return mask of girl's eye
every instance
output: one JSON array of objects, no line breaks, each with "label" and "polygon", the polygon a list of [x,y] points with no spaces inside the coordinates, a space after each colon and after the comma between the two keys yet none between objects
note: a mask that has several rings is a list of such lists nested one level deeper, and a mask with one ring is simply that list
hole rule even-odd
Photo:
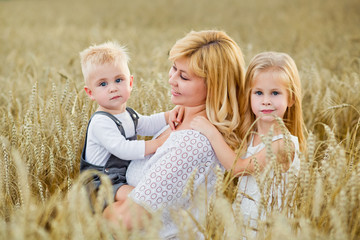
[{"label": "girl's eye", "polygon": [[277,91],[273,91],[275,92],[271,93],[275,96],[281,94]]},{"label": "girl's eye", "polygon": [[106,86],[108,84],[106,82],[102,82],[98,85],[101,86]]},{"label": "girl's eye", "polygon": [[262,92],[260,91],[255,91],[254,94],[257,95],[262,95]]},{"label": "girl's eye", "polygon": [[117,83],[123,82],[122,81],[122,79],[119,78],[114,81]]}]

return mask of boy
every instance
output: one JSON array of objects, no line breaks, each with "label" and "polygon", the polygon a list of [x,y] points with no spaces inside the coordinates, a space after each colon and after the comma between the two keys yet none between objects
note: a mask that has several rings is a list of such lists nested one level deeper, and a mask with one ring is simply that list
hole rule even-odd
[{"label": "boy", "polygon": [[[127,167],[132,159],[143,159],[145,155],[154,153],[158,147],[162,145],[166,138],[160,138],[147,141],[137,140],[136,135],[151,136],[161,130],[167,123],[173,128],[173,124],[168,121],[170,112],[160,113],[149,116],[142,116],[136,113],[133,109],[126,107],[126,103],[130,95],[133,84],[133,77],[130,73],[128,66],[128,56],[125,48],[114,42],[107,42],[100,45],[94,45],[84,50],[80,54],[82,71],[85,82],[85,91],[90,98],[98,103],[99,107],[89,121],[86,137],[81,159],[80,171],[91,169],[95,169],[108,175],[112,182],[114,194],[114,200],[117,201],[123,200],[121,192],[131,190],[126,183],[126,173]],[[95,187],[98,188],[100,184],[99,177],[94,178]],[[176,112],[176,108],[174,108],[173,112]]]}]

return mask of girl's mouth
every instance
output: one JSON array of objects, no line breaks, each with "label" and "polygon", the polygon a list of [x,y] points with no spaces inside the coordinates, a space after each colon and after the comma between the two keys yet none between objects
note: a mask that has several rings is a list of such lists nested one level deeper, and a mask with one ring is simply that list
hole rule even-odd
[{"label": "girl's mouth", "polygon": [[269,114],[273,112],[275,110],[262,110],[261,112],[264,114]]}]

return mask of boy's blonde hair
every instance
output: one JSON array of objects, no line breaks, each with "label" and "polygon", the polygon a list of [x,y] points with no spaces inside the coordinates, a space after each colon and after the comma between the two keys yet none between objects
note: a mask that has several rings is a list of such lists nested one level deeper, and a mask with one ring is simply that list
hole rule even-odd
[{"label": "boy's blonde hair", "polygon": [[238,45],[223,31],[208,30],[198,32],[192,31],[183,38],[177,41],[170,51],[169,59],[173,61],[180,58],[185,57],[190,59],[189,65],[190,69],[196,76],[204,78],[207,87],[206,110],[207,116],[210,122],[215,125],[222,134],[228,145],[234,150],[238,147],[240,142],[238,129],[241,122],[239,109],[238,96],[242,96],[242,91],[244,84],[244,61],[242,53]]},{"label": "boy's blonde hair", "polygon": [[119,64],[127,67],[128,62],[129,58],[126,47],[120,45],[116,42],[109,41],[98,45],[93,45],[84,50],[80,54],[80,60],[82,71],[84,79],[87,83],[89,75],[94,68],[99,65],[110,64],[117,65]]},{"label": "boy's blonde hair", "polygon": [[[257,54],[251,61],[248,67],[245,78],[245,95],[241,104],[241,113],[243,116],[243,121],[241,125],[241,136],[244,136],[256,118],[250,107],[251,92],[254,80],[259,74],[268,71],[272,71],[278,74],[276,75],[287,84],[289,96],[288,102],[293,103],[291,107],[288,107],[284,115],[283,120],[287,128],[291,134],[298,137],[301,152],[305,149],[305,139],[303,129],[304,124],[302,110],[302,100],[300,76],[299,75],[298,70],[294,61],[288,54],[277,52],[262,52],[264,53]],[[247,147],[250,135],[245,139],[244,147]]]}]

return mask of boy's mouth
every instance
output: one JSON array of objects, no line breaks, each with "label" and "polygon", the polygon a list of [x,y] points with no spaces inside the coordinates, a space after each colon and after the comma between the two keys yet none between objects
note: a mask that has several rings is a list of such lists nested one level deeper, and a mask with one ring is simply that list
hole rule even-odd
[{"label": "boy's mouth", "polygon": [[120,98],[120,96],[115,96],[110,99],[110,100],[114,100]]}]

